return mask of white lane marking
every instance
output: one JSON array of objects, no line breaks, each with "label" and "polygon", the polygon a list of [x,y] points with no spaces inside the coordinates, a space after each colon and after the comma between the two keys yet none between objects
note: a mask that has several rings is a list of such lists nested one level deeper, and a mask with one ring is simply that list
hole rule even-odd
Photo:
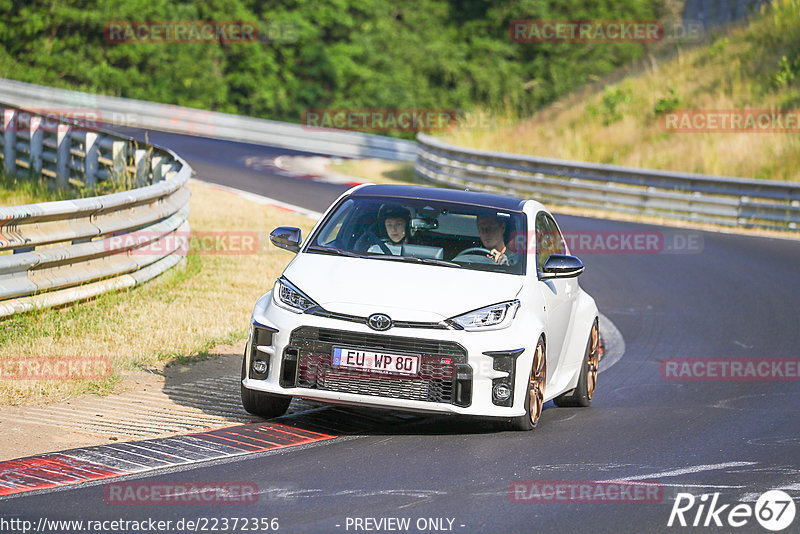
[{"label": "white lane marking", "polygon": [[[708,488],[721,489],[740,489],[746,487],[741,485],[719,485],[697,484],[688,484],[666,483],[658,483],[658,485],[666,487],[689,488],[697,488],[704,489]],[[626,482],[620,482],[620,484],[624,484]]]},{"label": "white lane marking", "polygon": [[[744,407],[729,406],[729,404],[743,399],[754,398],[758,398],[763,399],[767,398],[767,394],[760,393],[758,394],[752,394],[744,395],[727,399],[722,399],[710,406],[713,408],[737,410],[754,409],[760,409],[751,403]],[[792,392],[770,393],[769,396],[773,400],[777,397],[792,397],[800,395],[800,391],[790,391]],[[772,410],[772,408],[759,408],[765,410]]]},{"label": "white lane marking", "polygon": [[733,342],[743,348],[749,349],[754,347],[752,345],[748,345],[743,343],[736,340],[733,341]]},{"label": "white lane marking", "polygon": [[643,308],[628,307],[624,309],[620,309],[606,310],[615,314],[624,315],[663,315],[667,313],[663,311],[654,311],[654,306],[648,305]]},{"label": "white lane marking", "polygon": [[623,357],[626,348],[624,340],[620,332],[610,319],[601,313],[599,315],[599,328],[605,344],[605,352],[599,366],[598,373],[601,373],[607,370],[617,363]]},{"label": "white lane marking", "polygon": [[292,499],[300,497],[313,497],[323,494],[327,497],[368,497],[391,496],[401,496],[425,499],[441,495],[447,495],[448,492],[440,490],[412,489],[362,490],[364,489],[331,491],[320,489],[303,489],[281,488],[275,488],[261,489],[255,494],[260,495],[264,495],[268,498],[277,499]]},{"label": "white lane marking", "polygon": [[662,478],[715,470],[723,469],[731,467],[740,467],[756,465],[756,462],[727,462],[725,463],[700,465],[649,474],[626,477],[603,481],[601,482],[618,482],[642,480],[656,480]]},{"label": "white lane marking", "polygon": [[268,205],[291,211],[317,220],[322,217],[322,213],[264,196],[230,187],[212,183],[194,178],[190,178],[189,183],[195,183],[226,191],[246,199],[262,205]]},{"label": "white lane marking", "polygon": [[530,466],[529,469],[533,471],[562,470],[594,470],[607,471],[613,469],[635,467],[635,464],[625,463],[559,463],[557,464],[542,464],[534,466]]},{"label": "white lane marking", "polygon": [[[738,500],[741,502],[754,502],[758,500],[762,493],[746,493]],[[775,488],[769,488],[770,490],[775,489],[785,491],[800,491],[800,483],[796,483],[794,484],[786,485]]]},{"label": "white lane marking", "polygon": [[568,421],[576,417],[577,417],[578,414],[574,414],[566,418],[557,420],[556,422],[559,423]]}]

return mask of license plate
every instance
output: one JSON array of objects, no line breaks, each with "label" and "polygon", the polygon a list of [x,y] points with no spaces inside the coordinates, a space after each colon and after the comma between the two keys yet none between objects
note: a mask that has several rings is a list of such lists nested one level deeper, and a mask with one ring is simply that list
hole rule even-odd
[{"label": "license plate", "polygon": [[415,355],[406,355],[390,354],[338,347],[334,347],[333,351],[332,364],[335,367],[364,370],[383,374],[387,373],[407,375],[417,375],[420,357]]}]

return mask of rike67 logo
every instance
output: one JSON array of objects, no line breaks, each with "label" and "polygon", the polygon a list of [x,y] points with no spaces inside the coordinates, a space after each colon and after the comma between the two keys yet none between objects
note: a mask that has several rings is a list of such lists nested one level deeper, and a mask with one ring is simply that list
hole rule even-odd
[{"label": "rike67 logo", "polygon": [[764,528],[770,531],[782,531],[791,525],[795,517],[796,507],[792,497],[785,492],[780,490],[770,490],[761,495],[754,505],[748,503],[726,504],[719,504],[720,493],[704,494],[698,498],[688,493],[678,493],[674,503],[667,523],[667,527],[678,526],[728,527],[737,528],[750,524],[753,518]]}]

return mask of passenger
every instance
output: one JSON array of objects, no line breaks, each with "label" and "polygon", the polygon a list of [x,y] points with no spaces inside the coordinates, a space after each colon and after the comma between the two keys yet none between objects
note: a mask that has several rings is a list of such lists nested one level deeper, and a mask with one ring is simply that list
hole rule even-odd
[{"label": "passenger", "polygon": [[386,237],[382,237],[380,244],[374,244],[368,250],[368,252],[400,255],[402,249],[402,245],[409,243],[408,232],[409,234],[409,222],[411,218],[411,214],[407,209],[397,205],[383,205],[379,211],[378,218],[380,227],[385,231]]},{"label": "passenger", "polygon": [[481,242],[484,248],[488,249],[490,253],[487,257],[493,259],[494,262],[500,265],[516,264],[518,260],[518,254],[509,252],[505,242],[505,236],[507,228],[507,222],[501,217],[490,215],[479,215],[477,219],[478,230]]}]

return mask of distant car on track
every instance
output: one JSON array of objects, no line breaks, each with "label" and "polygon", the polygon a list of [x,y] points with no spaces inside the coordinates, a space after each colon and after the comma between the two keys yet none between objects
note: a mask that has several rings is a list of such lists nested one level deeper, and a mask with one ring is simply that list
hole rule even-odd
[{"label": "distant car on track", "polygon": [[331,205],[303,244],[298,228],[279,227],[269,237],[276,246],[298,253],[274,285],[255,305],[242,366],[241,401],[248,412],[265,417],[284,415],[293,396],[329,403],[506,419],[515,429],[530,430],[538,424],[544,402],[553,399],[558,406],[589,406],[596,385],[599,350],[598,311],[594,301],[576,282],[584,264],[569,253],[561,231],[549,211],[536,201],[483,193],[416,186],[362,185],[348,190]]}]

